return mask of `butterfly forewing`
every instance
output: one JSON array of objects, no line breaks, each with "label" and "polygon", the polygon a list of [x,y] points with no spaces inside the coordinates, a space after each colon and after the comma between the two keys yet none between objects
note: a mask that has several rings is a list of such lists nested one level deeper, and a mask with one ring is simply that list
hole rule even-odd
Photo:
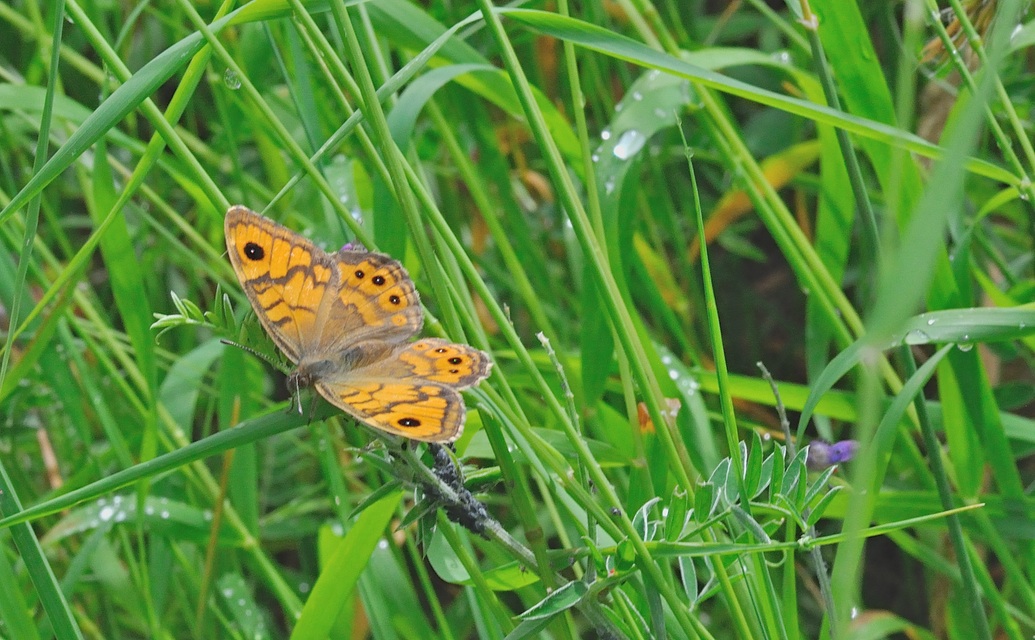
[{"label": "butterfly forewing", "polygon": [[320,341],[320,349],[326,351],[343,351],[360,342],[374,338],[382,341],[403,342],[421,329],[423,316],[418,295],[412,282],[402,265],[390,257],[375,253],[342,250],[331,256],[340,279],[336,294],[328,298],[324,326],[334,327],[334,332],[326,331]]},{"label": "butterfly forewing", "polygon": [[322,326],[318,314],[325,295],[338,287],[336,269],[328,255],[303,237],[245,209],[236,206],[228,212],[225,223],[227,245],[232,264],[257,316],[275,343],[296,364],[313,346]]}]

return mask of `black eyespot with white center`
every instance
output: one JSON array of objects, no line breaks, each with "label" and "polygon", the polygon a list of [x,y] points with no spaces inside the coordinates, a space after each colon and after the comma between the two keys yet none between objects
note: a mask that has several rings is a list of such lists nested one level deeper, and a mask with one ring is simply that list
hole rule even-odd
[{"label": "black eyespot with white center", "polygon": [[456,365],[462,364],[463,360],[461,357],[455,357],[457,356],[451,358],[447,361],[451,364]]},{"label": "black eyespot with white center", "polygon": [[391,295],[389,298],[390,303],[394,305],[399,305],[401,302],[401,298],[397,295]]},{"label": "black eyespot with white center", "polygon": [[373,285],[374,284],[378,286],[381,286],[385,284],[386,280],[383,276],[379,275],[377,275],[372,278]]},{"label": "black eyespot with white center", "polygon": [[248,242],[244,248],[244,256],[250,260],[255,261],[262,260],[265,256],[265,250],[259,244],[252,242]]},{"label": "black eyespot with white center", "polygon": [[365,272],[361,269],[356,269],[354,273],[355,277],[359,279],[363,279],[365,276]]},{"label": "black eyespot with white center", "polygon": [[413,428],[421,426],[421,422],[414,418],[406,417],[408,418],[402,418],[397,421],[398,425],[405,428]]},{"label": "black eyespot with white center", "polygon": [[438,353],[446,353],[447,349],[443,348],[439,347],[441,348],[436,349],[435,352]]}]

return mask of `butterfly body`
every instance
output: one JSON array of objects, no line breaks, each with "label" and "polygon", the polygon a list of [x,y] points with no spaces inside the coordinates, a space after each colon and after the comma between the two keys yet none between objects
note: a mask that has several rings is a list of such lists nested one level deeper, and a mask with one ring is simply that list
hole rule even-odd
[{"label": "butterfly body", "polygon": [[344,250],[328,254],[306,238],[246,208],[237,205],[228,211],[225,221],[226,240],[231,262],[260,322],[278,347],[297,366],[288,379],[292,389],[313,386],[324,398],[364,423],[391,434],[429,442],[450,442],[461,435],[466,407],[459,392],[487,377],[492,364],[485,353],[470,346],[433,338],[410,340],[422,328],[423,316],[415,287],[402,265],[388,256],[368,251]]}]

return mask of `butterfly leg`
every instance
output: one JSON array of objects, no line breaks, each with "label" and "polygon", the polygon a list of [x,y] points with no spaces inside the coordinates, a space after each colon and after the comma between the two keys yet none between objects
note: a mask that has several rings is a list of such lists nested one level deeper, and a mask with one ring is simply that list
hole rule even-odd
[{"label": "butterfly leg", "polygon": [[[316,407],[318,396],[316,393],[312,393],[308,417],[308,422],[312,422]],[[299,408],[301,413],[301,405]]]},{"label": "butterfly leg", "polygon": [[303,410],[301,402],[301,386],[297,374],[293,374],[288,377],[286,382],[288,389],[291,394],[291,402],[288,406],[286,412],[291,413],[297,409],[298,415],[303,415]]}]

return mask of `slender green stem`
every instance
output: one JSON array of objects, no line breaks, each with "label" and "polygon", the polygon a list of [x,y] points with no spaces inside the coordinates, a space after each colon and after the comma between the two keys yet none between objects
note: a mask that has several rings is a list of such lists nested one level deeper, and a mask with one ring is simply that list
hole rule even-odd
[{"label": "slender green stem", "polygon": [[[970,609],[971,618],[979,638],[990,640],[992,636],[984,606],[984,600],[978,591],[978,584],[972,563],[981,561],[969,552],[969,545],[958,514],[950,514],[946,520],[950,540],[953,546],[960,571],[964,597]],[[955,507],[952,490],[941,454],[942,446],[928,414],[926,401],[922,394],[918,394],[914,403],[919,418],[920,426],[932,473],[937,485],[938,493],[943,509],[949,510]],[[917,371],[916,363],[909,346],[903,345],[898,349],[906,377],[912,377]]]}]

